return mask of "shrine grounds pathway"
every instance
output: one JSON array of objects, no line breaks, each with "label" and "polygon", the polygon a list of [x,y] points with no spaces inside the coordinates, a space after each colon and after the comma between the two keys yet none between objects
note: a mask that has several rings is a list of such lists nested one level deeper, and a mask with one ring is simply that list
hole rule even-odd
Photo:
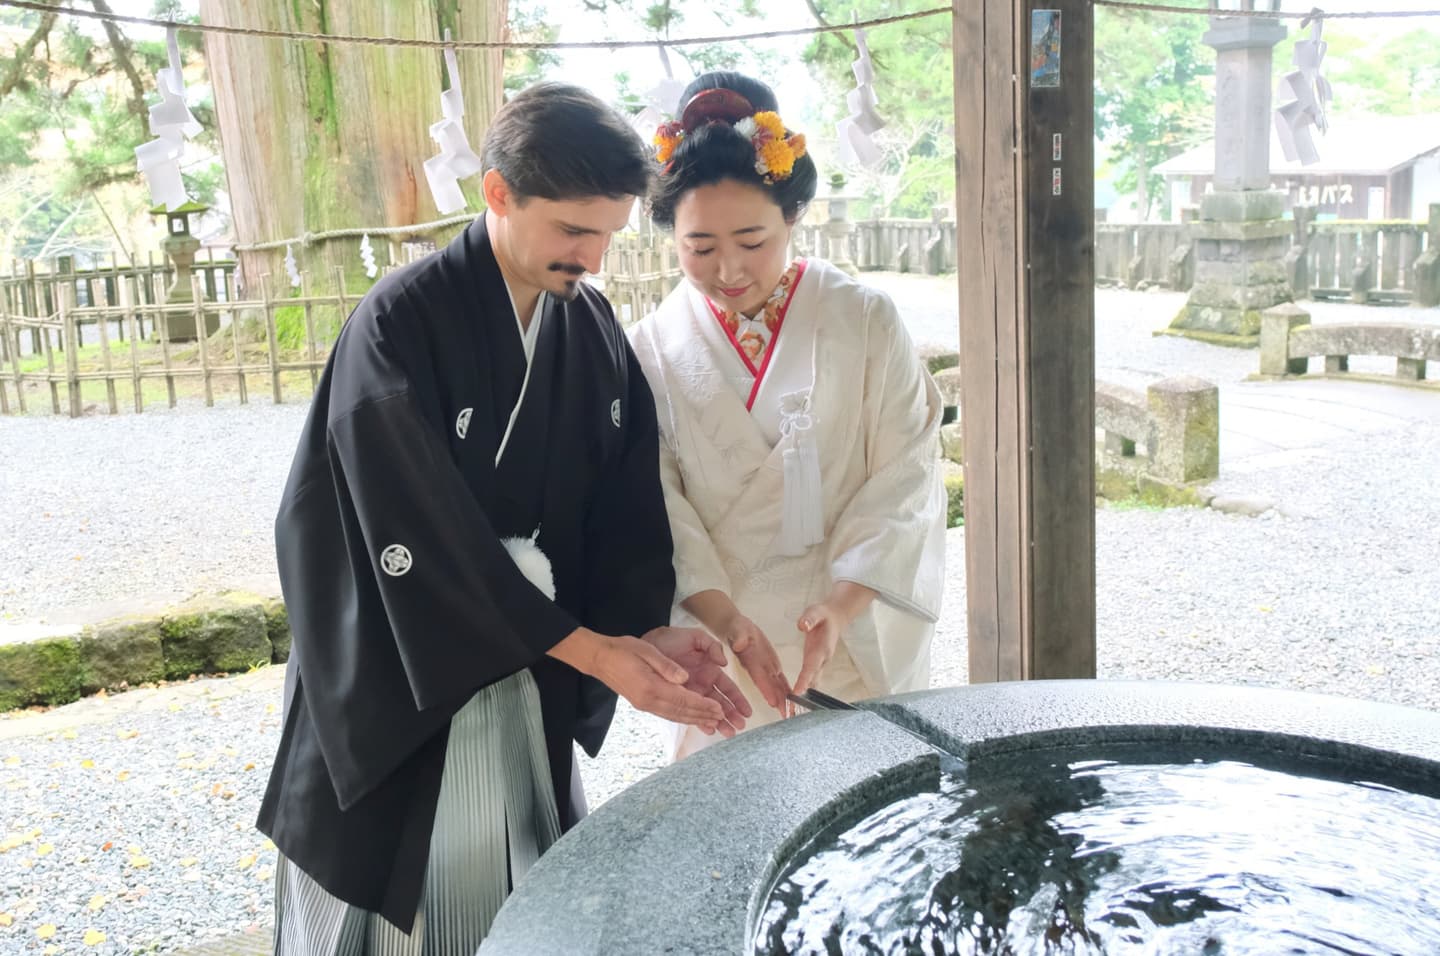
[{"label": "shrine grounds pathway", "polygon": [[[1222,386],[1222,472],[1214,490],[1251,502],[1253,516],[1195,508],[1107,507],[1097,513],[1099,673],[1101,677],[1199,680],[1279,686],[1440,709],[1440,485],[1440,393],[1358,382],[1245,383],[1259,355],[1150,335],[1176,313],[1183,298],[1170,293],[1098,292],[1098,377],[1131,385],[1173,374],[1197,374]],[[0,951],[8,953],[266,953],[275,851],[252,826],[279,732],[281,667],[265,667],[246,674],[93,697],[54,710],[0,715]],[[71,632],[85,622],[232,588],[277,594],[270,526],[305,408],[257,404],[245,407],[150,410],[139,416],[0,419],[0,641]],[[581,767],[593,806],[664,765],[662,727],[623,704],[604,753]],[[917,341],[954,345],[954,280],[879,274],[865,277],[894,295]],[[963,528],[947,532],[947,601],[934,646],[934,684],[966,681]],[[1317,305],[1315,321],[1440,321],[1440,312]]]}]

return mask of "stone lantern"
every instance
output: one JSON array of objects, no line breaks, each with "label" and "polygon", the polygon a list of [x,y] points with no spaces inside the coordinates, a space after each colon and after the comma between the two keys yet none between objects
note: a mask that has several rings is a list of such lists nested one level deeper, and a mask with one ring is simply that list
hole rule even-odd
[{"label": "stone lantern", "polygon": [[[175,279],[166,292],[166,305],[193,303],[192,270],[196,254],[200,247],[200,242],[191,232],[191,215],[198,217],[210,209],[205,205],[191,201],[170,210],[162,205],[150,210],[152,215],[166,216],[167,235],[161,246],[175,268]],[[169,337],[171,341],[187,341],[196,339],[194,312],[168,314]],[[207,318],[207,325],[213,324],[212,333],[218,327],[219,315]]]},{"label": "stone lantern", "polygon": [[849,275],[856,275],[859,271],[849,255],[849,238],[854,228],[848,217],[848,205],[851,198],[842,193],[846,183],[843,174],[836,172],[829,178],[830,193],[826,198],[828,217],[822,228],[827,241],[828,261]]}]

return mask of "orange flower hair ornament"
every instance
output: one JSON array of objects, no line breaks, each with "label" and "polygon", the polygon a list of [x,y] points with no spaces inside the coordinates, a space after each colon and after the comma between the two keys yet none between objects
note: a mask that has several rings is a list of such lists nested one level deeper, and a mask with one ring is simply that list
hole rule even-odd
[{"label": "orange flower hair ornament", "polygon": [[805,155],[806,147],[804,135],[788,132],[777,113],[770,111],[755,111],[748,99],[730,90],[710,89],[697,94],[686,105],[679,120],[662,124],[655,133],[656,158],[668,171],[676,149],[687,134],[703,125],[714,122],[727,122],[750,141],[756,152],[755,170],[768,185],[787,178],[791,175],[796,160]]}]

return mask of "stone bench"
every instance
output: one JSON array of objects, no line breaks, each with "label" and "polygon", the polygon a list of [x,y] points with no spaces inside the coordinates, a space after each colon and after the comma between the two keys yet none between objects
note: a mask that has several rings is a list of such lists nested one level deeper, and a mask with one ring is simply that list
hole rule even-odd
[{"label": "stone bench", "polygon": [[[1097,456],[1097,483],[1105,497],[1123,497],[1143,485],[1157,483],[1171,489],[1217,478],[1219,461],[1219,392],[1215,384],[1193,377],[1173,377],[1152,383],[1144,392],[1109,383],[1097,383],[1095,421],[1104,438]],[[942,457],[963,464],[963,421],[941,427]],[[939,372],[934,376],[948,404],[959,388],[958,369]]]},{"label": "stone bench", "polygon": [[1100,492],[1113,490],[1119,478],[1127,485],[1159,484],[1172,489],[1217,478],[1219,467],[1219,398],[1217,385],[1195,377],[1185,376],[1164,379],[1150,384],[1145,392],[1109,383],[1096,383],[1096,428],[1104,434],[1097,458]]},{"label": "stone bench", "polygon": [[1291,302],[1262,312],[1260,375],[1265,376],[1307,375],[1311,356],[1324,356],[1325,374],[1336,375],[1349,372],[1349,358],[1356,355],[1394,357],[1396,361],[1395,377],[1403,381],[1418,382],[1426,379],[1426,361],[1440,361],[1440,327],[1400,322],[1370,324],[1312,325],[1307,311]]}]

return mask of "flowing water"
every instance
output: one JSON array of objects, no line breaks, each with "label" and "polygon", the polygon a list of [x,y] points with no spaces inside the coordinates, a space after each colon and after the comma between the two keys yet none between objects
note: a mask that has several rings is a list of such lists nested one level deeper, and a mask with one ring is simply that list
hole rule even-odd
[{"label": "flowing water", "polygon": [[1440,784],[1382,783],[1327,761],[1279,761],[1260,755],[1203,756],[1182,764],[1145,750],[1112,748],[1101,752],[1043,751],[972,762],[963,774],[946,773],[937,789],[892,802],[844,829],[820,834],[783,870],[759,916],[757,954],[1145,954],[1149,956],[1236,956],[1240,954],[1440,954]]}]

